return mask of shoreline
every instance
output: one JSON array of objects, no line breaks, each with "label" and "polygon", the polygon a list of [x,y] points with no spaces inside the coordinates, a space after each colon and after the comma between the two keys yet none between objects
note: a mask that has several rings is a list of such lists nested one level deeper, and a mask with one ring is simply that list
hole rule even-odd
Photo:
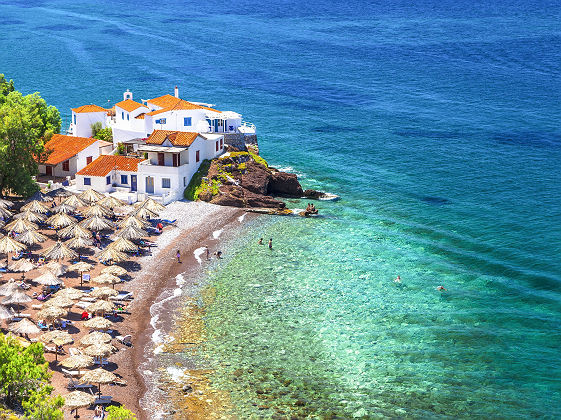
[{"label": "shoreline", "polygon": [[[139,420],[154,418],[153,407],[141,403],[150,391],[150,386],[147,382],[154,373],[150,371],[144,372],[143,367],[150,363],[155,347],[154,334],[161,334],[161,330],[171,329],[181,312],[167,311],[165,317],[154,317],[151,310],[155,305],[164,304],[171,300],[179,300],[181,293],[173,294],[180,286],[197,287],[196,281],[208,265],[198,261],[194,251],[207,244],[213,253],[221,242],[221,235],[242,223],[247,216],[246,212],[238,208],[225,207],[197,202],[178,202],[171,204],[172,209],[166,209],[163,213],[169,212],[173,219],[178,215],[173,207],[185,207],[184,211],[191,223],[186,226],[171,227],[158,242],[158,251],[138,262],[143,266],[138,276],[129,283],[129,288],[134,292],[135,298],[131,306],[137,316],[127,318],[120,329],[125,334],[133,334],[134,345],[131,349],[117,353],[112,358],[119,366],[123,367],[123,377],[127,382],[128,386],[117,392],[123,404],[136,413]],[[180,249],[182,263],[178,265],[175,255],[176,249]],[[156,332],[154,322],[166,324]],[[192,222],[192,216],[198,216],[203,220]],[[151,405],[155,405],[158,401],[151,401]],[[165,242],[164,246],[160,247],[160,242]]]}]

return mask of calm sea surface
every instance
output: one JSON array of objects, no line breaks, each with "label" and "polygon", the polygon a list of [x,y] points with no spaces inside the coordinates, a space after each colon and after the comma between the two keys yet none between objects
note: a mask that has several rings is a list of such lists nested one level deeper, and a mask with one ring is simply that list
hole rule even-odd
[{"label": "calm sea surface", "polygon": [[[256,221],[226,253],[226,258],[209,279],[217,297],[207,308],[208,342],[204,352],[216,369],[214,385],[230,391],[239,417],[268,416],[281,412],[302,416],[445,418],[561,418],[561,39],[561,4],[557,1],[386,1],[249,1],[163,2],[91,1],[0,1],[0,69],[24,92],[38,91],[68,117],[70,106],[115,103],[128,87],[138,100],[170,93],[176,83],[183,98],[216,103],[218,109],[235,110],[257,125],[262,155],[274,166],[295,168],[305,186],[340,194],[340,202],[318,203],[323,219],[278,218]],[[258,237],[273,238],[275,250],[256,245]],[[304,207],[306,203],[290,202],[291,207]],[[444,284],[446,294],[434,290]],[[392,282],[400,274],[402,285]]]}]

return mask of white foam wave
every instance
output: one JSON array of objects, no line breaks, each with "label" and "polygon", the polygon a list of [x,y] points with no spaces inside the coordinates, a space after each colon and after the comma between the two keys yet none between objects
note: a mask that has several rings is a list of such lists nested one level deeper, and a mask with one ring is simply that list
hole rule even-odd
[{"label": "white foam wave", "polygon": [[167,373],[174,382],[180,382],[187,376],[184,371],[184,370],[178,367],[172,366],[166,368]]},{"label": "white foam wave", "polygon": [[199,264],[202,264],[202,260],[200,257],[205,251],[206,253],[206,247],[200,247],[195,250],[194,251],[194,255]]},{"label": "white foam wave", "polygon": [[219,229],[213,232],[213,237],[214,239],[218,239],[222,233],[224,229],[222,228],[223,229]]},{"label": "white foam wave", "polygon": [[240,223],[243,222],[244,219],[247,213],[244,213],[244,214],[238,217],[238,220]]},{"label": "white foam wave", "polygon": [[[158,328],[158,324],[160,316],[160,311],[164,304],[169,301],[182,295],[182,290],[179,286],[173,290],[172,295],[165,298],[158,302],[155,302],[150,308],[151,319],[150,320],[150,324],[154,330],[151,337],[153,343],[157,345],[156,349],[153,352],[157,354],[162,352],[163,344],[167,341],[161,329]],[[182,274],[176,275],[176,285],[180,286],[184,284],[185,280]]]}]

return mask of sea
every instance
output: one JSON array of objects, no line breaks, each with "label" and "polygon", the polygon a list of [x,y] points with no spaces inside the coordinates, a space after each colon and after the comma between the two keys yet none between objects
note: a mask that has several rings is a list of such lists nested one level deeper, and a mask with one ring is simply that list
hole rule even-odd
[{"label": "sea", "polygon": [[[212,289],[212,299],[202,298],[206,342],[199,350],[212,368],[212,386],[230,394],[232,418],[268,418],[561,419],[561,2],[546,0],[421,0],[417,1],[235,0],[136,2],[127,1],[5,0],[0,2],[0,69],[24,94],[38,91],[51,104],[60,109],[68,126],[71,107],[92,103],[104,106],[122,100],[122,92],[130,88],[136,100],[172,93],[176,84],[182,98],[215,104],[218,109],[237,111],[257,126],[261,154],[272,166],[297,174],[303,186],[340,195],[340,201],[315,203],[321,217],[263,217],[240,221],[240,234],[223,249],[224,259],[207,271],[205,287]],[[287,200],[289,208],[304,208],[308,200]],[[273,251],[256,243],[260,237],[273,240]]]}]

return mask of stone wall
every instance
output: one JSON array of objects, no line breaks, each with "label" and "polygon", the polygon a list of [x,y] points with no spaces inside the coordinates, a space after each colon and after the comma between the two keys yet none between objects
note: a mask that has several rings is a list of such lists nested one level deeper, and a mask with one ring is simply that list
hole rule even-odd
[{"label": "stone wall", "polygon": [[224,136],[225,145],[229,145],[243,151],[247,151],[249,145],[251,147],[252,151],[259,152],[258,142],[256,134],[230,133],[226,133]]}]

